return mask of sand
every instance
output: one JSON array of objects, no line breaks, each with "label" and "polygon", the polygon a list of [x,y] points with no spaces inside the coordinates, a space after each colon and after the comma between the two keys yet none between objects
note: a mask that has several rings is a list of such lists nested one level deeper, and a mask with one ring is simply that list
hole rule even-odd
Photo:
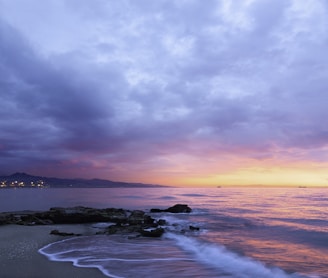
[{"label": "sand", "polygon": [[97,269],[75,267],[69,262],[58,262],[50,261],[43,255],[37,252],[40,248],[52,242],[59,241],[68,237],[50,235],[50,231],[54,229],[65,232],[83,233],[91,231],[91,227],[86,225],[62,225],[34,226],[5,225],[0,227],[0,278],[64,278],[102,278],[106,277]]}]

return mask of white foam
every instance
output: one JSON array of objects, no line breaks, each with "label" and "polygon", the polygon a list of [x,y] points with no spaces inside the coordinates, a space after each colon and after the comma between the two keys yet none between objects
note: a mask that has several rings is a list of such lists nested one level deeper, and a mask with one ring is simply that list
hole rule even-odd
[{"label": "white foam", "polygon": [[98,264],[91,264],[83,265],[81,262],[85,260],[91,261],[89,256],[83,257],[79,257],[75,258],[71,257],[63,257],[61,256],[70,252],[70,251],[59,252],[53,253],[47,253],[45,250],[52,247],[52,246],[63,242],[68,241],[71,239],[66,239],[61,241],[49,244],[38,250],[38,252],[45,256],[51,261],[68,262],[72,262],[72,263],[75,267],[88,268],[96,268],[101,271],[104,275],[113,278],[125,278],[121,276],[117,276],[111,273],[100,265]]},{"label": "white foam", "polygon": [[[177,262],[186,262],[186,257],[182,255],[177,254],[176,251],[169,248],[159,240],[141,241],[132,241],[124,239],[116,240],[112,240],[107,236],[89,236],[85,237],[71,238],[49,244],[40,249],[38,252],[47,257],[51,261],[70,262],[77,267],[84,267],[97,268],[106,276],[113,278],[123,278],[122,271],[129,277],[134,277],[134,272],[133,268],[129,269],[123,266],[121,270],[115,269],[113,270],[111,266],[118,263],[137,266],[146,265],[153,269],[166,263],[180,264]],[[149,273],[155,272],[150,269]],[[116,272],[115,275],[112,271]]]},{"label": "white foam", "polygon": [[165,237],[175,240],[178,246],[184,250],[190,253],[198,260],[212,267],[217,269],[221,272],[228,273],[235,277],[244,278],[252,278],[256,277],[267,278],[282,278],[301,277],[300,275],[294,274],[288,274],[278,268],[269,268],[260,262],[247,257],[241,256],[228,250],[224,247],[216,244],[203,243],[193,238],[188,237],[171,233],[167,233]]},{"label": "white foam", "polygon": [[[202,277],[218,277],[259,278],[295,278],[305,277],[298,274],[288,274],[279,268],[271,268],[266,266],[260,262],[250,258],[241,256],[228,250],[223,246],[216,244],[205,243],[195,238],[188,237],[183,235],[169,232],[164,234],[163,240],[140,240],[132,241],[124,239],[118,240],[111,240],[108,236],[86,237],[81,237],[62,240],[62,241],[50,244],[40,249],[39,252],[54,261],[71,261],[75,267],[91,267],[99,269],[105,276],[116,278],[122,278],[122,274],[127,277],[134,277],[133,271],[126,268],[127,265],[141,266],[146,264],[148,274],[158,273],[159,267],[163,267],[163,264],[170,265],[165,263],[181,261],[183,263],[190,262],[188,266],[195,267],[196,271],[203,268],[197,266],[204,265],[219,276],[199,276]],[[112,268],[114,262],[114,267],[118,263],[126,264],[120,269]],[[164,274],[159,277],[172,277]],[[116,275],[110,271],[117,272]]]}]

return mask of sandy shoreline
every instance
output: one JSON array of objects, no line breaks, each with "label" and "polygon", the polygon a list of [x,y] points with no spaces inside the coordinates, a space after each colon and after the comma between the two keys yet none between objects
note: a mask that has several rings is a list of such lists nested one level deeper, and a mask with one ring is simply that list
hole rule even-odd
[{"label": "sandy shoreline", "polygon": [[2,225],[0,228],[0,273],[1,278],[61,278],[65,277],[74,278],[102,278],[106,277],[98,269],[82,268],[75,267],[69,262],[56,262],[50,261],[44,256],[37,251],[47,244],[68,238],[49,234],[51,230],[56,229],[66,232],[85,233],[91,232],[91,227],[87,225],[56,225],[36,226]]}]

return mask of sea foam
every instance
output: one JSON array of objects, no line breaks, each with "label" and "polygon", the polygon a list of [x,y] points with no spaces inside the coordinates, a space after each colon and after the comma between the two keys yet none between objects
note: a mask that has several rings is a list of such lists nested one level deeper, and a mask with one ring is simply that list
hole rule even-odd
[{"label": "sea foam", "polygon": [[109,277],[116,278],[156,277],[160,278],[185,277],[191,278],[192,277],[218,277],[215,272],[201,265],[185,252],[176,246],[173,241],[165,238],[161,239],[130,239],[119,237],[99,236],[87,236],[68,239],[50,244],[40,249],[39,252],[54,261],[65,261],[72,262],[74,266],[97,268],[105,275]]},{"label": "sea foam", "polygon": [[295,273],[293,274],[289,274],[278,268],[271,268],[266,266],[260,262],[247,257],[241,256],[226,249],[224,246],[202,242],[196,239],[173,233],[167,233],[164,237],[174,240],[179,247],[192,255],[201,262],[216,269],[220,272],[231,276],[227,277],[250,278],[258,277],[265,278],[297,278],[306,277]]},{"label": "sea foam", "polygon": [[106,236],[95,236],[71,238],[47,245],[38,251],[52,261],[68,261],[72,262],[74,266],[97,268],[105,275],[112,278],[153,277],[159,277],[163,278],[172,277],[218,277],[241,278],[252,278],[256,277],[267,278],[298,278],[305,277],[298,274],[289,274],[278,268],[271,268],[257,261],[250,258],[241,256],[226,249],[224,246],[203,242],[195,238],[175,233],[168,232],[162,239],[155,240],[147,239],[126,239],[118,237],[114,238]]}]

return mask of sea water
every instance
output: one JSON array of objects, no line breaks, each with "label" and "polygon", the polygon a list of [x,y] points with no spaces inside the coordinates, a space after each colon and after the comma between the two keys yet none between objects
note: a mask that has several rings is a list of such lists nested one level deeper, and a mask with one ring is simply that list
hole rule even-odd
[{"label": "sea water", "polygon": [[[133,209],[167,208],[177,203],[187,204],[194,210],[189,214],[152,213],[153,218],[165,219],[169,224],[163,237],[158,239],[140,238],[131,238],[119,235],[107,236],[102,235],[70,238],[43,247],[39,252],[54,261],[69,261],[78,267],[96,267],[107,277],[225,277],[233,278],[270,277],[280,278],[313,277],[328,278],[328,189],[306,188],[178,188],[113,188],[109,189],[34,189],[0,190],[0,211],[32,209],[48,210],[50,206],[72,206],[81,205],[101,208],[110,207]],[[189,225],[198,227],[200,231],[189,231]],[[94,224],[95,229],[99,229],[103,224]]]}]

